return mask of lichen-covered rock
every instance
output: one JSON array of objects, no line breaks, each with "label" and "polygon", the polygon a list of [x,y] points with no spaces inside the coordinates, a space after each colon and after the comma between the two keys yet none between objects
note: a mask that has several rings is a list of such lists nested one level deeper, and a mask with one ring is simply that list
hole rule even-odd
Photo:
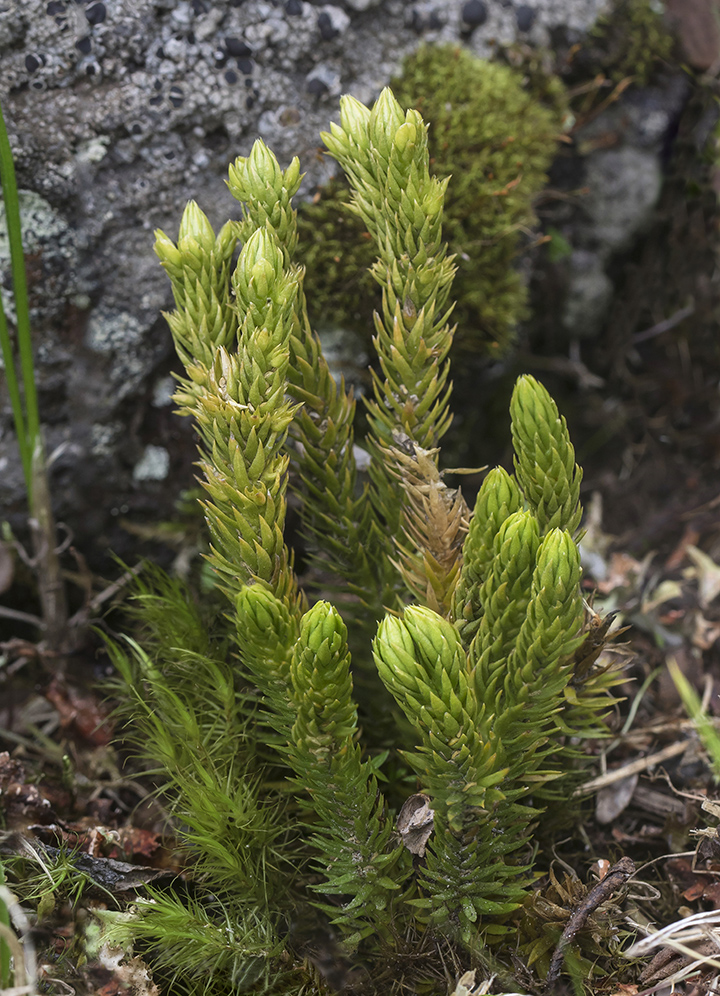
[{"label": "lichen-covered rock", "polygon": [[590,161],[586,175],[589,192],[584,204],[593,222],[593,232],[598,241],[604,244],[606,252],[627,247],[633,237],[637,235],[649,219],[660,192],[662,180],[661,169],[657,158],[652,152],[630,147],[617,150],[611,149],[597,152]]},{"label": "lichen-covered rock", "polygon": [[662,5],[652,0],[617,0],[611,15],[600,19],[579,50],[575,66],[567,69],[571,88],[582,79],[602,82],[601,90],[581,102],[572,133],[573,146],[565,150],[550,181],[571,193],[567,200],[545,205],[542,219],[571,249],[563,258],[551,260],[552,274],[547,284],[562,286],[559,326],[570,339],[593,337],[604,329],[618,276],[654,223],[670,146],[691,89],[687,73],[668,60],[674,43],[663,18]]},{"label": "lichen-covered rock", "polygon": [[[521,39],[547,45],[556,30],[584,31],[609,7],[608,0],[529,0],[524,10],[488,1],[486,18],[463,19],[464,1],[338,0],[330,4],[280,0],[134,0],[129,4],[106,0],[12,0],[0,19],[0,93],[16,161],[19,185],[53,223],[28,258],[43,417],[51,420],[49,446],[64,446],[53,473],[58,515],[74,528],[78,545],[93,557],[90,538],[121,547],[120,533],[108,527],[123,516],[167,516],[179,487],[191,478],[192,430],[166,428],[163,411],[152,405],[153,383],[171,370],[169,334],[157,313],[169,304],[166,283],[152,253],[152,229],[173,229],[183,203],[194,196],[214,222],[227,217],[234,205],[217,181],[233,156],[247,153],[259,132],[284,160],[297,153],[307,174],[305,191],[329,177],[334,167],[318,154],[318,133],[337,112],[337,93],[350,92],[365,102],[372,100],[421,41],[463,42],[479,55],[493,51],[496,43]],[[20,524],[26,512],[10,418],[4,404],[0,437],[0,465],[5,466],[0,512]],[[151,438],[165,446],[168,432],[181,459],[173,460],[165,482],[133,479],[133,472]],[[1,262],[3,286],[8,287],[7,269]]]},{"label": "lichen-covered rock", "polygon": [[605,271],[602,258],[596,253],[578,249],[569,258],[569,271],[570,277],[562,317],[563,326],[573,338],[587,338],[595,335],[601,331],[613,293],[613,284]]}]

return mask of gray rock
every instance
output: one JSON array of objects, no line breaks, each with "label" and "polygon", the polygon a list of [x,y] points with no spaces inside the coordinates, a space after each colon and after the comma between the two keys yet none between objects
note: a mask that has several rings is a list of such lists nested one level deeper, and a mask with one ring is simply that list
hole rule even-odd
[{"label": "gray rock", "polygon": [[321,38],[326,41],[331,40],[343,34],[348,28],[351,22],[351,18],[342,8],[332,5],[324,5],[320,10],[318,17],[318,27],[320,31]]},{"label": "gray rock", "polygon": [[357,11],[365,11],[370,9],[379,7],[383,0],[346,0],[346,4],[348,8]]},{"label": "gray rock", "polygon": [[576,132],[576,140],[580,146],[602,145],[609,135],[616,134],[622,139],[622,144],[660,152],[673,121],[677,120],[689,95],[691,85],[685,74],[678,74],[664,81],[662,86],[651,86],[641,89],[631,89],[624,93],[619,101],[613,103],[600,114]]},{"label": "gray rock", "polygon": [[[26,257],[34,258],[28,267],[30,288],[31,320],[36,327],[45,325],[61,316],[67,299],[78,292],[81,285],[76,278],[78,263],[78,245],[75,231],[61,213],[39,194],[31,190],[19,190],[21,224],[23,232],[23,247]],[[4,204],[0,199],[0,272],[3,276],[3,302],[7,318],[14,321],[15,309],[10,280],[10,250],[7,235]]]},{"label": "gray rock", "polygon": [[562,317],[563,326],[572,338],[588,338],[596,335],[601,331],[613,293],[613,283],[604,271],[602,259],[597,254],[577,249],[572,255],[569,261],[570,274]]},{"label": "gray rock", "polygon": [[683,73],[662,75],[655,85],[641,89],[631,89],[574,132],[574,169],[565,161],[568,188],[576,192],[565,204],[559,202],[549,214],[548,225],[562,228],[564,236],[576,250],[569,259],[557,264],[567,291],[560,322],[571,337],[590,337],[601,331],[612,288],[607,270],[622,267],[624,256],[633,250],[634,243],[653,221],[662,183],[662,163],[668,141],[687,101],[690,85]]},{"label": "gray rock", "polygon": [[[337,94],[347,91],[370,103],[421,40],[458,41],[464,0],[418,1],[415,27],[405,21],[409,5],[400,0],[338,0],[333,4],[247,0],[236,7],[226,0],[200,5],[181,0],[102,0],[81,4],[68,0],[5,0],[0,15],[0,92],[26,208],[35,220],[26,222],[28,246],[38,246],[37,278],[31,287],[43,415],[52,419],[50,443],[66,446],[54,478],[59,516],[71,523],[81,549],[86,540],[116,535],[107,524],[114,514],[169,516],[177,489],[191,482],[195,440],[188,421],[173,421],[174,442],[187,456],[173,461],[165,483],[139,481],[133,474],[164,410],[153,407],[153,384],[173,367],[171,338],[159,311],[172,306],[169,285],[152,251],[153,230],[160,227],[174,237],[185,201],[195,197],[215,226],[241,212],[223,182],[229,160],[248,152],[260,133],[284,164],[297,153],[306,172],[306,193],[335,169],[329,157],[318,157],[319,134],[338,113]],[[607,6],[606,0],[534,0],[533,39],[545,44],[556,27],[585,30]],[[7,400],[0,397],[0,466],[4,467],[0,514],[24,518],[24,499]],[[513,11],[488,1],[488,22],[475,28],[471,42],[478,52],[497,38],[514,41],[519,31]],[[327,16],[333,37],[321,38],[317,18]],[[9,282],[0,247],[3,288]]]},{"label": "gray rock", "polygon": [[133,478],[136,482],[153,481],[161,481],[167,478],[170,466],[170,454],[166,448],[153,445],[147,445],[140,459],[133,468]]},{"label": "gray rock", "polygon": [[309,92],[317,96],[323,96],[327,94],[339,97],[341,94],[341,75],[340,66],[324,62],[316,65],[306,78],[306,86]]},{"label": "gray rock", "polygon": [[623,149],[598,151],[590,159],[587,171],[587,185],[590,191],[584,205],[593,223],[593,236],[603,245],[605,253],[626,247],[648,222],[661,190],[662,174],[658,157],[652,152],[628,147]]}]

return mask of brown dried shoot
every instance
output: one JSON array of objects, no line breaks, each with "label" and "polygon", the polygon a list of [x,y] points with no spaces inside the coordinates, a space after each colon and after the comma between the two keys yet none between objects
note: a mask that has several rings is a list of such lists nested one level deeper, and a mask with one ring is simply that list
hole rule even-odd
[{"label": "brown dried shoot", "polygon": [[447,618],[451,608],[453,591],[461,568],[463,543],[469,527],[469,509],[459,489],[449,488],[443,481],[437,465],[438,449],[426,449],[411,443],[404,448],[392,447],[387,450],[388,463],[404,492],[403,519],[404,539],[395,541],[399,559],[395,562],[409,590],[424,604]]}]

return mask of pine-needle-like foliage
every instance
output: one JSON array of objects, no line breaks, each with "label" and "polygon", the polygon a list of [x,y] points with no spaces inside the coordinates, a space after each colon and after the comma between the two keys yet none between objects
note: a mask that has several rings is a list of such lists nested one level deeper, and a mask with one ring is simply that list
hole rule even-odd
[{"label": "pine-needle-like foliage", "polygon": [[[545,75],[535,92],[529,75],[493,60],[480,59],[468,49],[454,45],[423,45],[407,57],[391,86],[401,106],[417,108],[430,127],[428,135],[431,172],[441,180],[452,177],[445,200],[443,234],[450,250],[462,263],[453,285],[457,345],[498,357],[512,345],[518,323],[527,316],[527,289],[516,262],[529,243],[528,233],[537,225],[532,203],[546,182],[546,173],[557,148],[566,99],[559,78]],[[372,279],[365,274],[374,257],[374,245],[365,234],[364,221],[349,216],[341,209],[351,195],[341,177],[318,190],[312,200],[300,206],[300,241],[308,268],[306,283],[313,317],[319,322],[352,330],[364,338],[370,330],[375,299]]]},{"label": "pine-needle-like foliage", "polygon": [[[537,858],[533,835],[547,792],[560,792],[580,760],[573,740],[601,733],[615,675],[599,667],[588,643],[577,543],[580,475],[564,421],[545,389],[530,376],[519,379],[510,407],[516,474],[497,468],[488,474],[471,513],[460,491],[444,483],[438,443],[449,427],[452,262],[441,234],[446,181],[430,177],[426,127],[417,110],[405,112],[387,89],[370,110],[348,96],[324,141],[346,171],[353,190],[352,207],[374,239],[377,257],[371,272],[383,291],[374,337],[379,363],[368,408],[370,470],[364,481],[354,461],[353,400],[332,377],[307,317],[292,201],[301,179],[297,159],[284,172],[262,141],[230,167],[229,189],[244,204],[244,218],[216,235],[196,205],[186,208],[177,243],[158,232],[156,249],[172,281],[177,309],[168,319],[185,372],[175,396],[181,412],[195,419],[215,589],[209,607],[156,570],[136,590],[137,634],[110,645],[132,738],[151,767],[187,855],[187,882],[173,892],[154,891],[121,916],[108,915],[111,937],[137,940],[173,993],[325,992],[307,958],[333,943],[344,959],[368,966],[365,992],[409,991],[393,965],[412,965],[418,987],[443,973],[440,965],[427,968],[428,951],[445,949],[474,964],[484,944],[510,930],[506,918],[527,899]],[[288,485],[301,503],[300,530],[318,576],[328,579],[321,598],[301,590],[284,532]],[[402,802],[420,798],[423,825],[414,828]],[[310,912],[318,926],[314,942],[300,942]],[[229,260],[236,236],[243,245],[232,273]]]}]

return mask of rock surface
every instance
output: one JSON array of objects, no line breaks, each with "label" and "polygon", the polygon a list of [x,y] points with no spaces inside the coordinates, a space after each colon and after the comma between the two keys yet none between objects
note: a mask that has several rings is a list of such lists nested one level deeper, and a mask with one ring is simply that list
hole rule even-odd
[{"label": "rock surface", "polygon": [[600,333],[613,297],[614,285],[609,273],[618,266],[618,260],[631,257],[636,244],[651,224],[663,184],[665,145],[681,114],[690,89],[687,79],[681,74],[669,74],[656,85],[639,90],[629,90],[607,108],[574,131],[573,163],[578,176],[566,186],[575,189],[577,196],[547,213],[546,221],[556,226],[575,251],[564,264],[565,301],[562,316],[562,323],[569,339],[586,339]]},{"label": "rock surface", "polygon": [[[403,56],[423,41],[460,40],[480,55],[491,55],[496,45],[517,41],[547,46],[556,31],[577,39],[609,5],[603,0],[536,0],[529,4],[424,0],[338,0],[334,3],[188,0],[11,0],[0,8],[0,92],[22,190],[41,405],[50,450],[58,450],[52,476],[58,515],[70,523],[80,547],[88,540],[122,549],[121,517],[147,520],[170,515],[174,496],[191,483],[194,442],[189,425],[171,414],[167,377],[173,366],[171,339],[159,311],[171,305],[169,286],[152,252],[153,230],[159,226],[174,236],[185,200],[195,197],[216,226],[240,211],[222,182],[229,162],[261,136],[284,163],[297,153],[307,174],[304,191],[328,177],[334,165],[319,154],[319,133],[338,112],[338,96],[346,91],[369,103],[400,67]],[[3,480],[0,512],[22,522],[24,499],[9,408],[3,398],[0,451]],[[6,248],[0,240],[0,266],[5,293],[9,285]],[[170,458],[154,459],[148,447],[160,447]],[[651,163],[641,175],[656,185]]]},{"label": "rock surface", "polygon": [[667,0],[667,10],[677,32],[685,57],[692,67],[701,70],[708,70],[715,65],[720,57],[720,3],[716,0]]}]

